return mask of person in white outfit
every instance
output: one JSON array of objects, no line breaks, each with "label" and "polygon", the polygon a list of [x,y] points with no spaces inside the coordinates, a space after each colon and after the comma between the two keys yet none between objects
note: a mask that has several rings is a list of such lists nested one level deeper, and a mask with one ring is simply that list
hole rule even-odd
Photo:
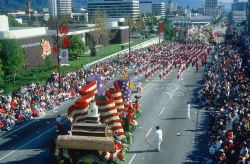
[{"label": "person in white outfit", "polygon": [[162,138],[162,131],[159,126],[156,126],[155,138],[156,144],[156,151],[160,152],[160,146],[163,139]]},{"label": "person in white outfit", "polygon": [[188,102],[187,109],[187,118],[190,119],[190,104]]}]

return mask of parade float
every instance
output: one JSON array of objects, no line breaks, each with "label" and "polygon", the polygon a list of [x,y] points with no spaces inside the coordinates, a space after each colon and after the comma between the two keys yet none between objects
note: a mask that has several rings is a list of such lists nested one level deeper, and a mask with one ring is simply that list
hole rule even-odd
[{"label": "parade float", "polygon": [[132,144],[132,132],[135,130],[137,123],[135,119],[140,116],[139,107],[139,96],[136,96],[136,100],[133,104],[131,101],[131,90],[133,85],[125,70],[121,79],[115,81],[112,88],[103,87],[102,82],[97,78],[93,78],[90,80],[80,89],[79,94],[82,96],[76,100],[74,104],[69,107],[67,116],[70,123],[70,128],[67,133],[59,133],[56,138],[53,150],[53,156],[57,163],[85,163],[89,164],[94,163],[119,163],[119,161],[123,161],[128,150],[128,144]]}]

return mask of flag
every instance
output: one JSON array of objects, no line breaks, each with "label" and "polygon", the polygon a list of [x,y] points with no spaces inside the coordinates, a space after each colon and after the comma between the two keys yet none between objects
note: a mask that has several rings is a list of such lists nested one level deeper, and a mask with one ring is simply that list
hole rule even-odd
[{"label": "flag", "polygon": [[122,93],[122,97],[124,102],[129,101],[130,101],[131,91],[129,87],[130,82],[129,78],[124,79],[126,80],[117,80],[117,82],[120,88]]},{"label": "flag", "polygon": [[86,82],[87,84],[91,82],[92,81],[96,81],[97,83],[97,89],[98,95],[103,95],[104,89],[103,84],[104,86],[104,78],[100,75],[95,75],[93,76],[92,76],[86,80]]}]

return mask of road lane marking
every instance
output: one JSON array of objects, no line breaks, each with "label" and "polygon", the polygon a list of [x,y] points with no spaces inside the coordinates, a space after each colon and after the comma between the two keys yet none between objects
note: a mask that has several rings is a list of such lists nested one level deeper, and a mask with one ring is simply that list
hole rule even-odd
[{"label": "road lane marking", "polygon": [[28,142],[24,144],[16,149],[7,154],[1,158],[0,157],[0,161],[6,158],[14,153],[18,150],[21,149],[27,145],[31,143],[37,139],[38,139],[42,136],[50,131],[56,127],[51,127],[51,128],[47,130],[38,136],[34,138]]},{"label": "road lane marking", "polygon": [[134,154],[132,158],[131,159],[128,164],[131,164],[132,163],[134,159],[137,154]]},{"label": "road lane marking", "polygon": [[167,107],[163,107],[163,108],[158,115],[160,116],[165,109]]},{"label": "road lane marking", "polygon": [[18,131],[31,124],[37,120],[32,120],[32,121],[22,126],[7,134],[3,136],[0,136],[0,138],[4,138]]},{"label": "road lane marking", "polygon": [[177,90],[178,90],[179,86],[177,86],[170,96],[170,99],[172,99],[172,98]]},{"label": "road lane marking", "polygon": [[145,137],[146,138],[147,138],[151,131],[153,127],[154,126],[152,126],[147,133]]}]

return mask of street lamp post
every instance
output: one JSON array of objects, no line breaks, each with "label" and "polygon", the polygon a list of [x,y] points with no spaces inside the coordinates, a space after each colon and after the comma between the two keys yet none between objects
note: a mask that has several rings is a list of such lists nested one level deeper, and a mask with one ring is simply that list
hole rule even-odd
[{"label": "street lamp post", "polygon": [[58,69],[59,83],[59,88],[60,90],[61,82],[61,78],[60,63],[59,48],[59,34],[58,27],[59,29],[58,24],[56,21],[56,43],[58,47],[57,54],[57,59]]},{"label": "street lamp post", "polygon": [[131,52],[130,47],[131,46],[130,41],[131,37],[130,36],[130,19],[128,17],[128,24],[129,28],[128,32],[129,36],[128,35],[129,39],[129,57],[130,55],[130,50]]}]

